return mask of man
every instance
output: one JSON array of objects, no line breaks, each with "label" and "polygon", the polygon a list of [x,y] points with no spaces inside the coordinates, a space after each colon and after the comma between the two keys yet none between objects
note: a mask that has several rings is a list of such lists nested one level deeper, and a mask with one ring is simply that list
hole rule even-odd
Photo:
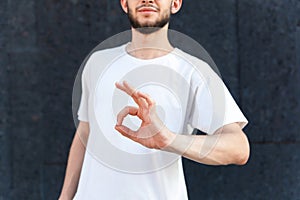
[{"label": "man", "polygon": [[[219,77],[203,62],[173,47],[169,42],[167,33],[170,15],[179,12],[183,0],[120,0],[122,8],[128,15],[132,28],[132,41],[123,46],[94,53],[87,63],[82,76],[82,96],[78,116],[80,122],[73,140],[69,156],[65,179],[60,199],[173,199],[188,199],[180,156],[185,157],[204,164],[212,165],[245,164],[249,156],[249,146],[247,138],[241,129],[248,123]],[[158,69],[166,69],[163,78],[170,82],[175,81],[171,75],[170,68],[178,74],[184,74],[184,78],[173,86],[182,100],[181,108],[177,109],[176,104],[166,97],[162,102],[167,106],[165,120],[156,107],[157,103],[165,94],[155,97],[157,91],[146,87],[145,92],[135,89],[134,78],[130,80],[117,82],[111,77],[115,74],[125,74],[138,69],[142,64],[145,70]],[[113,82],[118,90],[131,97],[136,105],[125,105],[117,110],[116,125],[109,122],[110,115],[105,112],[107,107],[105,98],[111,93]],[[137,116],[142,122],[135,131],[123,123],[127,115]],[[185,135],[186,123],[209,134],[207,135]],[[183,117],[180,121],[175,117],[168,121],[167,119],[173,111],[177,113],[176,108]],[[199,76],[191,65],[200,65],[202,72]],[[99,69],[101,65],[109,66],[106,72],[100,73]],[[178,86],[183,85],[187,81],[190,88],[182,89]],[[121,101],[114,97],[115,105],[120,106]],[[109,141],[113,145],[108,145],[105,141]],[[156,67],[158,65],[167,67]]]}]

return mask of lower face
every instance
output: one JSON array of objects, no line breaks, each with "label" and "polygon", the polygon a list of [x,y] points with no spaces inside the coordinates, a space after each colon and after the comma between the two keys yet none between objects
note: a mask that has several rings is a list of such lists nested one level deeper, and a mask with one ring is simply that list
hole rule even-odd
[{"label": "lower face", "polygon": [[[134,12],[132,8],[130,8],[127,3],[128,9],[128,14],[127,14],[132,27],[140,32],[145,34],[149,34],[158,30],[163,27],[168,23],[169,23],[171,15],[171,6],[167,9],[163,10],[159,10],[159,12],[152,13],[148,14],[138,13]],[[134,13],[136,13],[135,17]]]}]

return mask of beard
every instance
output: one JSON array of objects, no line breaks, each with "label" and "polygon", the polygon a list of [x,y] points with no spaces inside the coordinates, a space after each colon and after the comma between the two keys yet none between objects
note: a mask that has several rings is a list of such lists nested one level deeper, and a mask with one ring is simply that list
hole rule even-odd
[{"label": "beard", "polygon": [[140,23],[136,17],[134,17],[132,13],[133,13],[131,8],[128,7],[128,13],[127,15],[129,20],[132,27],[138,31],[143,34],[150,34],[159,30],[169,23],[171,15],[171,10],[167,10],[162,13],[162,17],[161,17],[155,21],[154,22]]}]

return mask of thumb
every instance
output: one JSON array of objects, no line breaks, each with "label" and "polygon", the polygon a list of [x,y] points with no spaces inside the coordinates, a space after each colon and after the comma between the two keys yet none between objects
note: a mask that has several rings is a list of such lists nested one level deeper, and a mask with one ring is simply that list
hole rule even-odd
[{"label": "thumb", "polygon": [[127,127],[122,125],[116,125],[115,128],[118,132],[122,134],[122,135],[131,139],[135,138],[136,133]]}]

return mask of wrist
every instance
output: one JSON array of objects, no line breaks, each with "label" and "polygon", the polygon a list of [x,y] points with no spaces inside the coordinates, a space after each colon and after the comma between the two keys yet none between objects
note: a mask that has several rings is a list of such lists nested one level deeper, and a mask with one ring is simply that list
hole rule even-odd
[{"label": "wrist", "polygon": [[176,134],[175,134],[168,129],[168,128],[164,126],[160,132],[161,137],[160,141],[162,142],[159,145],[159,149],[161,149],[162,150],[166,148],[173,143],[174,139],[175,141]]}]

